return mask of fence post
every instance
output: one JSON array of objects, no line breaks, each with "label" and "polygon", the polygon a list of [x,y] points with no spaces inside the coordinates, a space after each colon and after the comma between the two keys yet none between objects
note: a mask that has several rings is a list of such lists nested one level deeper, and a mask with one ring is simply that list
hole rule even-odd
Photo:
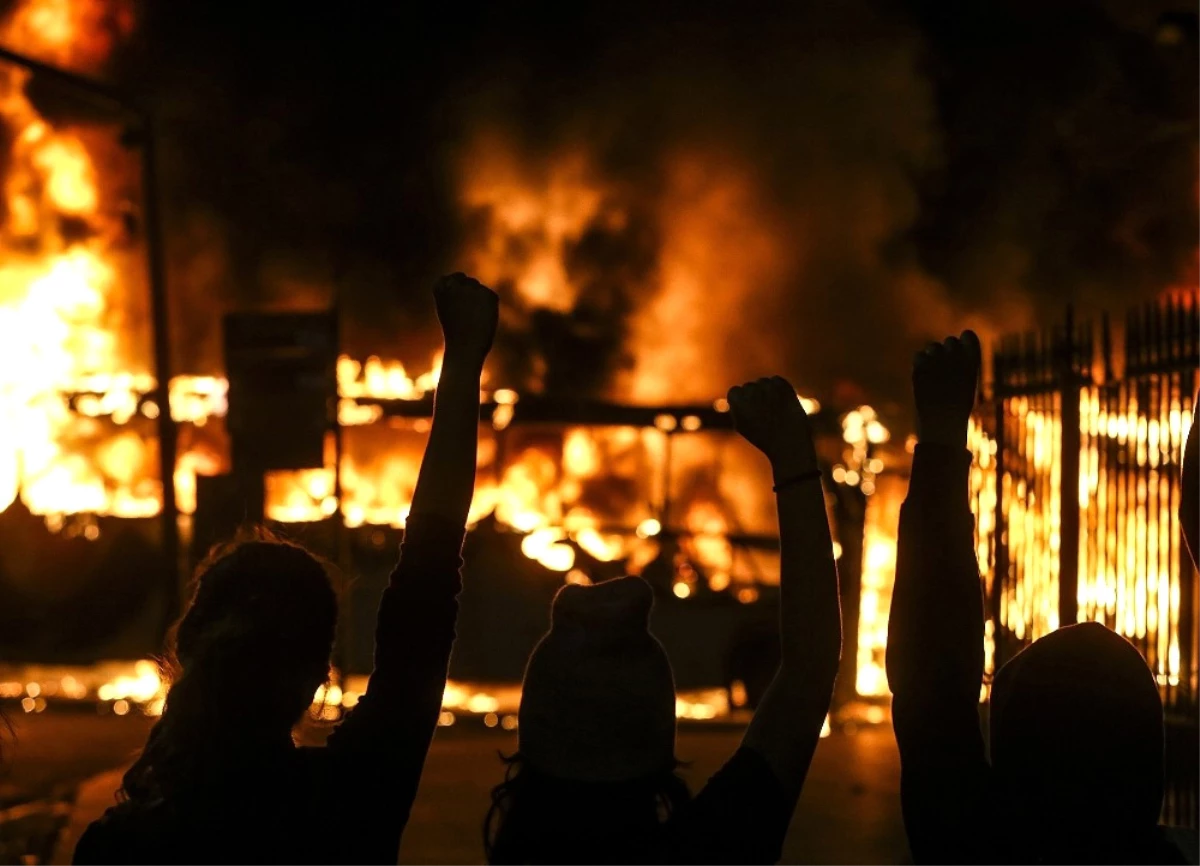
[{"label": "fence post", "polygon": [[995,424],[994,438],[996,443],[995,468],[996,486],[995,495],[993,575],[990,600],[990,612],[994,625],[994,669],[999,669],[1004,660],[1004,639],[1001,627],[1000,608],[1003,588],[1007,579],[1008,567],[1008,535],[1004,496],[1005,453],[1006,449],[1004,377],[1007,373],[1007,359],[1005,353],[1005,341],[1001,340],[993,352],[992,396]]},{"label": "fence post", "polygon": [[1059,358],[1059,373],[1061,428],[1059,585],[1059,627],[1077,622],[1078,604],[1077,600],[1080,526],[1079,485],[1081,437],[1079,404],[1080,396],[1080,376],[1076,356],[1077,352],[1076,329],[1072,306],[1067,306],[1066,320]]}]

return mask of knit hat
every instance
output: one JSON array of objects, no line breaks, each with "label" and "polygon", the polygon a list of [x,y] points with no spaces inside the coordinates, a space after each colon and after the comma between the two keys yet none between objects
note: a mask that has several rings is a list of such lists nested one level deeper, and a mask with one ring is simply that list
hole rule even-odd
[{"label": "knit hat", "polygon": [[1062,826],[1103,826],[1112,834],[1121,826],[1153,826],[1160,812],[1163,791],[1164,720],[1162,702],[1152,673],[1138,650],[1126,639],[1096,622],[1064,627],[1041,638],[1017,655],[998,672],[993,689],[991,715],[991,750],[993,765],[1002,784],[1011,785],[1013,797],[1038,812],[1044,805]]},{"label": "knit hat", "polygon": [[648,584],[636,577],[623,577],[592,586],[566,585],[557,594],[552,605],[550,629],[535,648],[526,667],[519,717],[519,749],[524,759],[541,772],[563,779],[600,782],[629,781],[674,768],[675,694],[671,665],[663,648],[647,629],[654,596]]}]

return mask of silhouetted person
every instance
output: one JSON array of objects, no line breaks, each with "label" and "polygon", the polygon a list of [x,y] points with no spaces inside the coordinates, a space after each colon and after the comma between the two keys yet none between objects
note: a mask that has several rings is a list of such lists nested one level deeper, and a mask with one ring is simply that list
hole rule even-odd
[{"label": "silhouetted person", "polygon": [[526,672],[519,717],[519,752],[510,760],[505,782],[496,787],[484,828],[488,859],[495,863],[760,863],[777,861],[830,701],[841,649],[838,581],[817,462],[807,418],[791,386],[778,377],[733,389],[729,397],[738,430],[769,457],[775,474],[781,541],[781,616],[782,662],[744,737],[740,749],[693,800],[675,768],[675,695],[671,668],[664,650],[647,629],[653,593],[641,578],[625,577],[592,586],[569,585],[560,590],[553,604],[551,629],[532,653]]},{"label": "silhouetted person", "polygon": [[971,331],[929,347],[915,359],[913,381],[920,436],[914,457],[909,493],[900,518],[897,571],[890,618],[887,662],[895,730],[901,754],[901,800],[911,851],[916,862],[955,863],[1183,863],[1179,850],[1167,842],[1157,826],[1163,795],[1164,712],[1154,677],[1138,651],[1124,638],[1096,623],[1072,624],[1040,639],[1013,658],[996,676],[991,699],[991,763],[987,761],[977,712],[983,669],[983,607],[968,495],[967,429],[977,390],[981,352],[977,338]]},{"label": "silhouetted person", "polygon": [[456,618],[461,548],[475,474],[480,374],[496,328],[498,304],[495,294],[471,279],[456,274],[437,283],[434,295],[445,338],[445,355],[430,438],[420,472],[400,558],[379,608],[374,668],[365,694],[322,748],[295,748],[290,733],[327,677],[337,612],[335,596],[323,565],[300,547],[274,540],[240,541],[218,551],[199,568],[194,598],[177,628],[174,647],[177,673],[162,716],[152,730],[141,756],[125,775],[118,803],[84,833],[74,857],[80,863],[394,863],[441,707]]},{"label": "silhouetted person", "polygon": [[1200,394],[1194,400],[1193,417],[1184,451],[1182,473],[1182,486],[1179,516],[1186,543],[1194,565],[1200,565],[1200,428]]}]

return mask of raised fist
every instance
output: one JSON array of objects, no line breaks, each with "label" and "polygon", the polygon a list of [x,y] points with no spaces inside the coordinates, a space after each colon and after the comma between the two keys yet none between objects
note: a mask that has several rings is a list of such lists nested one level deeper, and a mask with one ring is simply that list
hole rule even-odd
[{"label": "raised fist", "polygon": [[918,420],[920,441],[962,447],[966,446],[968,422],[975,403],[980,374],[981,352],[979,339],[973,331],[967,330],[958,337],[949,337],[942,343],[931,343],[914,357],[913,388]]},{"label": "raised fist", "polygon": [[764,453],[771,462],[777,479],[818,468],[808,417],[793,387],[784,378],[776,377],[762,379],[732,388],[727,394],[736,429],[745,439]]},{"label": "raised fist", "polygon": [[498,322],[499,303],[497,294],[476,280],[461,273],[455,273],[439,279],[433,290],[437,314],[442,328],[447,356],[481,365],[491,348]]}]

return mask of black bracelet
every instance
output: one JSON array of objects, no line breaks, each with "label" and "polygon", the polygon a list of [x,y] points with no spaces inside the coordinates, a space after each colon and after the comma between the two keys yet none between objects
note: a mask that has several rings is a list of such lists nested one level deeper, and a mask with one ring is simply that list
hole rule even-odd
[{"label": "black bracelet", "polygon": [[822,469],[816,468],[785,479],[774,484],[773,491],[778,493],[787,488],[807,481],[822,478]]}]

